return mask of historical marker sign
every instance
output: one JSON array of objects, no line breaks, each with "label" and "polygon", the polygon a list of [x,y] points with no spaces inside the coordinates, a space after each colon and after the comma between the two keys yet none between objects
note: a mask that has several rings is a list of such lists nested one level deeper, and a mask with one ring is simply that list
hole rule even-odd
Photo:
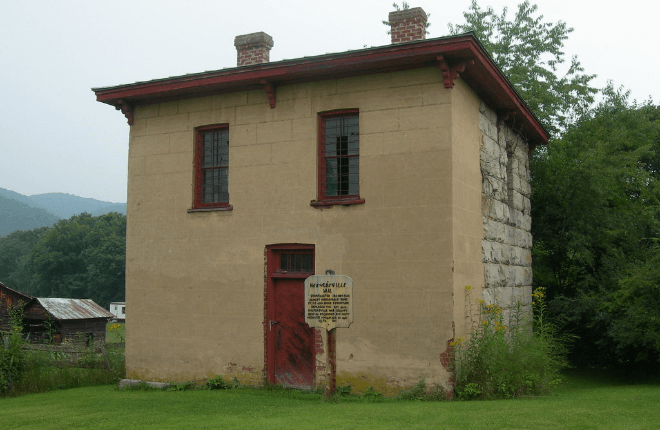
[{"label": "historical marker sign", "polygon": [[305,280],[305,320],[310,327],[322,327],[331,330],[335,328],[348,328],[353,321],[353,282],[350,277],[343,275],[312,275]]}]

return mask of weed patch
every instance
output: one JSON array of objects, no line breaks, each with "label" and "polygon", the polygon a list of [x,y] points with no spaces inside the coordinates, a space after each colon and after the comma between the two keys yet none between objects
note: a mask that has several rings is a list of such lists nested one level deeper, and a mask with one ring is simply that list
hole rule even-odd
[{"label": "weed patch", "polygon": [[421,378],[419,382],[412,387],[408,389],[401,391],[396,397],[397,400],[405,400],[409,401],[413,400],[426,401],[446,400],[447,396],[442,387],[437,385],[428,388],[424,378]]},{"label": "weed patch", "polygon": [[123,345],[104,345],[99,348],[68,345],[35,345],[26,343],[21,337],[22,323],[20,308],[11,310],[11,330],[7,333],[0,333],[0,396],[14,396],[22,394],[43,392],[54,390],[115,383],[125,376]]},{"label": "weed patch", "polygon": [[55,346],[46,346],[41,349],[25,349],[25,371],[15,385],[11,394],[15,395],[89,386],[110,384],[118,382],[125,374],[123,349],[108,346],[101,352],[92,348],[73,354],[65,352]]},{"label": "weed patch", "polygon": [[362,396],[363,399],[367,401],[379,401],[383,399],[383,395],[379,392],[374,390],[370,385],[364,392]]},{"label": "weed patch", "polygon": [[[544,296],[542,288],[534,291],[533,298],[534,315],[532,319],[524,315],[520,303],[512,310],[509,318],[505,320],[502,308],[494,304],[485,304],[483,300],[470,301],[470,287],[466,287],[467,299],[471,306],[470,312],[472,320],[470,336],[466,339],[457,339],[450,344],[455,350],[454,368],[455,372],[455,388],[458,398],[466,400],[481,399],[491,399],[543,395],[557,387],[560,382],[559,371],[567,366],[566,355],[566,339],[558,338],[556,327],[544,318]],[[472,303],[476,304],[477,310],[473,312]]]},{"label": "weed patch", "polygon": [[229,384],[221,377],[223,376],[216,376],[216,377],[208,380],[205,384],[206,387],[211,390],[224,389],[230,388]]},{"label": "weed patch", "polygon": [[8,393],[14,391],[14,385],[19,381],[26,370],[25,352],[22,347],[24,342],[21,336],[22,324],[21,307],[9,307],[10,325],[10,332],[0,332],[0,396]]},{"label": "weed patch", "polygon": [[352,391],[353,386],[349,383],[347,384],[342,386],[338,386],[336,389],[337,392],[340,397],[345,397],[350,395]]},{"label": "weed patch", "polygon": [[144,381],[141,381],[136,384],[127,384],[122,387],[118,388],[123,391],[167,391],[167,386],[163,387],[155,386],[157,385],[150,384]]}]

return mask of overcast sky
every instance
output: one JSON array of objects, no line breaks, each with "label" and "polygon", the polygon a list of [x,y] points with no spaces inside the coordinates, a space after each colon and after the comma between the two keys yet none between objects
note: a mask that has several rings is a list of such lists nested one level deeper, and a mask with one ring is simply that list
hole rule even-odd
[{"label": "overcast sky", "polygon": [[[260,31],[268,33],[275,40],[269,59],[275,61],[390,44],[387,28],[381,23],[393,9],[391,0],[337,0],[333,2],[260,0],[112,1],[36,1],[3,1],[0,11],[0,186],[26,195],[61,192],[113,202],[125,202],[129,127],[124,116],[109,105],[96,102],[91,88],[110,86],[236,66],[235,36]],[[660,89],[657,21],[660,11],[659,3],[639,0],[590,2],[571,0],[533,0],[547,21],[563,21],[575,29],[566,44],[566,56],[577,55],[587,73],[596,74],[595,86],[602,87],[609,80],[632,91],[632,98],[643,101],[651,97],[657,104],[660,99]],[[411,7],[421,7],[432,16],[429,38],[447,35],[449,23],[463,23],[462,12],[468,9],[471,0],[410,0]],[[481,7],[491,6],[497,11],[508,5],[512,17],[519,1],[479,0]]]}]

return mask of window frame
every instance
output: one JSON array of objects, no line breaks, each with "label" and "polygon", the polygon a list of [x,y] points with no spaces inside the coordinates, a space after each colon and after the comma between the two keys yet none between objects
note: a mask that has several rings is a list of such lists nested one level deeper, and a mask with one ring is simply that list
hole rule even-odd
[{"label": "window frame", "polygon": [[359,174],[359,130],[358,133],[358,153],[356,157],[358,160],[358,194],[352,194],[333,196],[326,195],[327,183],[326,158],[325,149],[325,120],[340,117],[349,117],[356,116],[358,119],[358,131],[359,129],[359,109],[354,109],[346,109],[336,110],[318,113],[317,128],[317,199],[311,201],[311,206],[318,208],[330,207],[336,205],[346,205],[361,204],[366,203],[364,199],[360,197],[359,190],[360,175]]},{"label": "window frame", "polygon": [[[227,194],[227,201],[210,202],[206,203],[202,202],[204,188],[203,177],[204,134],[226,130],[229,134],[229,124],[215,124],[195,128],[194,159],[194,173],[193,202],[193,208],[188,212],[205,211],[214,211],[233,210],[233,206],[229,202],[229,188]],[[229,158],[226,165],[213,166],[210,168],[224,168],[227,172],[227,179],[229,176]],[[228,143],[228,151],[229,149],[229,141]]]}]

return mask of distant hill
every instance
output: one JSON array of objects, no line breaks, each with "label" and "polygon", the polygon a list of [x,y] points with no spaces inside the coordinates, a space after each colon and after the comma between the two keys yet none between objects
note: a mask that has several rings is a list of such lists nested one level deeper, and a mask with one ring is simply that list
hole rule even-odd
[{"label": "distant hill", "polygon": [[0,236],[5,236],[16,230],[31,230],[38,227],[46,226],[50,227],[61,218],[41,208],[31,206],[23,201],[7,197],[0,193]]},{"label": "distant hill", "polygon": [[111,212],[116,212],[121,214],[126,215],[126,203],[114,203],[106,202],[106,206],[104,206],[99,209],[94,210],[90,212],[88,211],[91,215],[96,216],[102,215]]},{"label": "distant hill", "polygon": [[92,215],[96,216],[111,212],[116,212],[126,214],[126,203],[114,203],[102,201],[90,198],[86,198],[64,193],[47,193],[35,195],[27,197],[36,204],[63,219],[67,219],[74,215],[86,212]]},{"label": "distant hill", "polygon": [[28,196],[8,190],[0,188],[0,236],[5,236],[15,230],[29,230],[43,226],[51,226],[60,219],[67,219],[74,215],[86,212],[94,216],[98,216],[110,212],[117,212],[126,215],[126,204],[101,201],[90,198],[85,198],[63,193],[50,193]]},{"label": "distant hill", "polygon": [[31,207],[37,207],[42,209],[46,209],[34,201],[28,196],[9,190],[0,187],[0,196],[19,201]]}]

